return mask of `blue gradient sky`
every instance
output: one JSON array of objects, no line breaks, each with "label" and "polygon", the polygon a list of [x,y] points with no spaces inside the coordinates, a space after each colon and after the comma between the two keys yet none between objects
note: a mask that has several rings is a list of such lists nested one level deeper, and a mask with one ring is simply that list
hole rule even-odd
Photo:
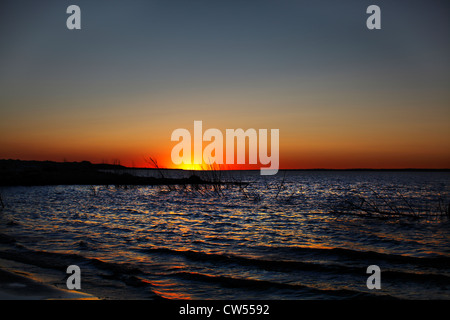
[{"label": "blue gradient sky", "polygon": [[[280,128],[281,165],[288,168],[413,167],[450,167],[450,29],[448,1],[218,1],[211,0],[155,1],[7,1],[0,3],[0,158],[103,161],[118,158],[126,165],[141,164],[143,156],[153,155],[170,167],[170,133],[178,127],[191,128],[194,120],[203,120],[205,127],[224,128]],[[72,4],[80,5],[82,13],[82,31],[66,30],[66,8]],[[382,12],[382,30],[369,31],[366,27],[366,8],[371,4],[380,5]]]}]

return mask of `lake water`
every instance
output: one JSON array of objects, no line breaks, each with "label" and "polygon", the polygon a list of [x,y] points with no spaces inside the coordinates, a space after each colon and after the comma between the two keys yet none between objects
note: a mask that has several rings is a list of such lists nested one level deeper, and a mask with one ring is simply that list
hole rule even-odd
[{"label": "lake water", "polygon": [[[72,186],[4,187],[0,190],[6,207],[0,211],[0,258],[21,263],[58,286],[65,287],[65,271],[68,265],[78,265],[82,272],[82,287],[84,291],[106,299],[151,299],[158,296],[179,299],[350,299],[360,298],[450,299],[450,219],[443,213],[448,210],[450,172],[290,171],[273,177],[262,177],[256,172],[224,172],[220,179],[246,182],[250,185],[230,186],[220,190],[207,187],[180,186],[176,190],[166,187]],[[381,290],[369,290],[366,285],[368,265],[378,265],[381,270]],[[165,174],[192,174],[188,172],[167,172]],[[148,171],[134,172],[145,175]]]}]

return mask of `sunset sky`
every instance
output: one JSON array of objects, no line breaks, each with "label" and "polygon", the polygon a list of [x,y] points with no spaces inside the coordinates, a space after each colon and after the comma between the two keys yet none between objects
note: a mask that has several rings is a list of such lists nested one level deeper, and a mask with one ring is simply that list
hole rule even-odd
[{"label": "sunset sky", "polygon": [[[172,131],[178,128],[193,130],[194,120],[202,120],[204,128],[280,129],[280,168],[450,168],[450,1],[362,1],[238,0],[80,1],[19,1],[7,0],[0,3],[0,159],[109,162],[119,158],[123,165],[147,166],[144,157],[153,156],[163,167],[172,167],[170,152],[175,143],[170,140]],[[382,30],[366,29],[366,8],[373,3],[379,5],[382,13]],[[72,4],[80,5],[82,30],[66,29],[66,8]]]}]

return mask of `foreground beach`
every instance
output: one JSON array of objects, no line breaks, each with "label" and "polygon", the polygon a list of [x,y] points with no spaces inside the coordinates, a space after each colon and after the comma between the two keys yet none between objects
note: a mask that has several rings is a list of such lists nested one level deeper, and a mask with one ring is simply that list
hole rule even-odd
[{"label": "foreground beach", "polygon": [[14,270],[7,266],[5,266],[5,260],[2,260],[2,264],[0,266],[0,300],[52,300],[56,299],[69,300],[96,300],[97,298],[91,295],[82,292],[66,290],[45,283],[38,279],[34,278],[35,276],[20,270]]}]

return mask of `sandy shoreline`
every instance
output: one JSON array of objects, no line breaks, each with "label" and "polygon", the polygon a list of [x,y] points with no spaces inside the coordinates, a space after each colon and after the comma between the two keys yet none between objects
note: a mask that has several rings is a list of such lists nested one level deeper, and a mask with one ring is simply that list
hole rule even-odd
[{"label": "sandy shoreline", "polygon": [[56,287],[45,283],[39,279],[36,278],[36,276],[8,265],[9,264],[3,260],[0,266],[0,300],[97,300],[97,298],[91,295],[79,291],[67,290]]}]

